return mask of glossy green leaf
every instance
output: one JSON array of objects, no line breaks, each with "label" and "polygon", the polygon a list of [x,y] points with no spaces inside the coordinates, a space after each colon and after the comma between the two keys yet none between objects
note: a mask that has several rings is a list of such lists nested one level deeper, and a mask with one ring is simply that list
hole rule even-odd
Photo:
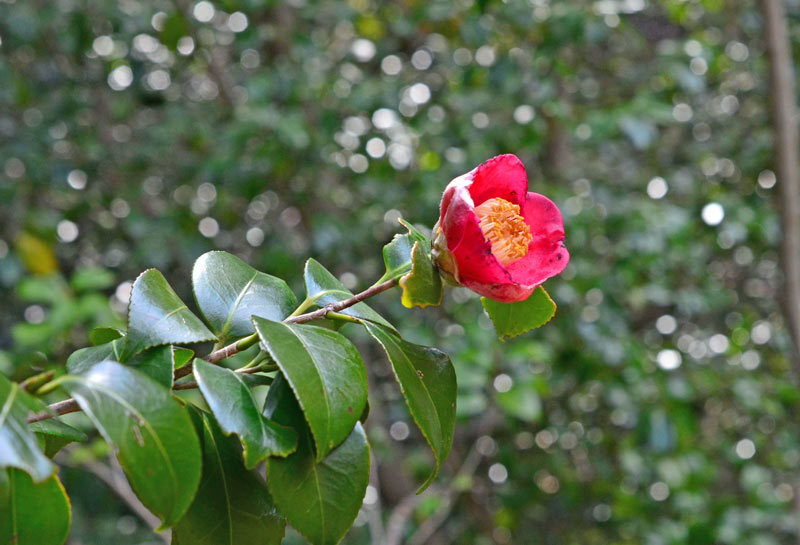
[{"label": "glossy green leaf", "polygon": [[399,278],[409,272],[412,267],[412,252],[414,245],[418,242],[422,243],[425,247],[430,248],[430,240],[410,224],[400,218],[399,222],[408,229],[408,233],[404,234],[396,234],[390,242],[383,247],[383,255],[386,271],[381,281],[393,278]]},{"label": "glossy green leaf", "polygon": [[199,488],[193,502],[184,516],[173,528],[173,545],[279,545],[284,535],[285,525],[283,517],[277,512],[265,483],[256,471],[247,470],[243,464],[241,448],[233,438],[226,436],[211,416],[192,409],[191,415],[197,433],[201,440],[203,456],[203,473]]},{"label": "glossy green leaf", "polygon": [[354,345],[342,335],[334,331],[310,325],[287,324],[253,317],[253,322],[260,338],[262,346],[273,358],[291,387],[300,404],[311,429],[317,449],[317,460],[321,460],[337,445],[347,438],[364,409],[367,397],[366,371],[360,355]]},{"label": "glossy green leaf", "polygon": [[179,368],[185,365],[191,361],[194,357],[194,351],[190,349],[182,347],[173,346],[173,351],[172,355],[173,359],[173,364],[175,369]]},{"label": "glossy green leaf", "polygon": [[411,271],[404,275],[399,282],[402,292],[401,303],[408,308],[419,307],[424,308],[428,306],[437,306],[441,304],[443,293],[442,281],[438,271],[431,260],[429,246],[425,247],[419,241],[414,243],[412,251],[412,266]]},{"label": "glossy green leaf", "polygon": [[243,446],[245,466],[249,469],[255,467],[258,463],[271,456],[287,456],[297,448],[297,434],[293,429],[285,427],[265,418],[262,414],[244,378],[239,374],[197,358],[194,362],[194,375],[205,399],[223,431],[227,434],[233,433],[239,436]]},{"label": "glossy green leaf", "polygon": [[0,545],[60,545],[65,542],[69,533],[71,518],[71,507],[66,493],[58,477],[54,475],[39,483],[35,483],[28,474],[16,468],[0,469]]},{"label": "glossy green leaf", "polygon": [[[304,278],[308,301],[320,307],[330,303],[338,302],[353,296],[352,292],[346,289],[340,281],[315,260],[310,259],[305,263]],[[392,325],[363,302],[360,302],[339,312],[344,314],[383,325],[394,330]]]},{"label": "glossy green leaf", "polygon": [[148,377],[116,362],[104,361],[92,367],[82,375],[68,375],[62,378],[62,387],[72,395],[106,440],[116,448],[118,458],[134,490],[145,505],[163,520],[165,526],[171,525],[180,518],[191,502],[200,479],[201,455],[199,444],[186,411],[171,395],[169,390]]},{"label": "glossy green leaf", "polygon": [[220,341],[224,343],[227,339],[253,334],[253,327],[250,318],[254,315],[277,321],[284,320],[297,306],[296,297],[283,280],[258,271],[238,258],[226,252],[212,251],[200,256],[195,263],[192,274],[193,289],[198,306]]},{"label": "glossy green leaf", "polygon": [[452,445],[456,413],[456,403],[457,387],[455,371],[448,356],[439,350],[414,344],[404,340],[384,328],[365,322],[364,325],[368,332],[384,349],[391,363],[393,371],[411,414],[432,449],[436,461],[434,470],[418,492],[428,487],[435,478],[448,455]]},{"label": "glossy green leaf", "polygon": [[[171,389],[173,382],[173,373],[174,369],[183,365],[192,357],[193,351],[183,348],[170,345],[152,347],[138,354],[125,364],[147,375],[166,387]],[[76,375],[85,373],[96,364],[107,360],[120,361],[125,345],[125,338],[120,338],[106,344],[80,349],[71,354],[67,360],[67,369],[70,374]]]},{"label": "glossy green leaf", "polygon": [[132,367],[160,383],[167,388],[171,389],[173,384],[173,371],[176,366],[175,363],[176,347],[172,345],[165,345],[151,348],[140,353],[126,364]]},{"label": "glossy green leaf", "polygon": [[122,357],[123,362],[144,349],[155,346],[173,343],[182,344],[215,340],[215,336],[186,306],[169,285],[163,275],[155,269],[149,269],[141,274],[133,284],[128,315],[128,331]]},{"label": "glossy green leaf", "polygon": [[107,327],[99,327],[92,330],[89,334],[89,340],[93,346],[97,346],[111,342],[124,336],[124,332],[115,328]]},{"label": "glossy green leaf", "polygon": [[96,346],[83,348],[75,351],[67,358],[66,367],[69,374],[75,375],[84,373],[97,364],[104,361],[109,360],[119,361],[125,343],[124,339],[120,338],[105,344]]},{"label": "glossy green leaf", "polygon": [[62,422],[59,418],[55,417],[30,424],[31,430],[36,433],[39,443],[47,457],[51,458],[62,448],[68,444],[75,441],[82,442],[88,439],[87,435],[83,432]]},{"label": "glossy green leaf", "polygon": [[554,315],[556,311],[556,305],[542,286],[538,286],[533,292],[529,298],[523,301],[512,303],[503,303],[483,297],[481,301],[485,309],[495,326],[497,334],[502,339],[517,336],[546,324]]},{"label": "glossy green leaf", "polygon": [[31,475],[35,482],[42,482],[53,474],[56,470],[56,466],[41,452],[35,435],[27,423],[29,413],[42,411],[46,409],[45,405],[39,400],[31,396],[0,373],[0,469],[7,467],[16,467]]},{"label": "glossy green leaf", "polygon": [[315,545],[334,545],[340,542],[352,524],[361,507],[368,482],[370,469],[369,446],[362,426],[358,422],[346,440],[321,460],[315,458],[312,438],[302,418],[302,414],[290,389],[283,380],[278,379],[270,389],[264,413],[284,424],[297,426],[300,436],[297,452],[285,458],[271,458],[267,460],[267,482],[276,504],[289,523]]}]

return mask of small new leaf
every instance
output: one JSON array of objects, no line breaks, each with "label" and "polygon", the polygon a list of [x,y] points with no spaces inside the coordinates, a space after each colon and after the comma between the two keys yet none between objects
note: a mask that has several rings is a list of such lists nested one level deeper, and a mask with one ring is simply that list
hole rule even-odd
[{"label": "small new leaf", "polygon": [[52,458],[59,450],[68,444],[75,441],[83,442],[88,439],[87,435],[83,432],[75,428],[64,423],[59,419],[55,417],[45,420],[35,422],[30,425],[31,430],[35,432],[47,458]]},{"label": "small new leaf", "polygon": [[543,287],[539,286],[533,292],[529,298],[523,301],[512,303],[503,303],[485,298],[480,298],[484,308],[495,326],[498,337],[504,339],[517,336],[546,324],[554,316],[557,307]]},{"label": "small new leaf", "polygon": [[96,327],[89,334],[89,340],[93,346],[97,346],[111,342],[123,336],[124,332],[112,327]]},{"label": "small new leaf", "polygon": [[[171,345],[164,345],[150,348],[138,354],[124,364],[134,368],[170,389],[173,383],[173,371],[190,360],[193,355],[193,350]],[[120,361],[125,345],[124,337],[102,345],[80,349],[72,353],[67,360],[67,369],[70,374],[76,375],[83,374],[99,363],[109,360]]]}]

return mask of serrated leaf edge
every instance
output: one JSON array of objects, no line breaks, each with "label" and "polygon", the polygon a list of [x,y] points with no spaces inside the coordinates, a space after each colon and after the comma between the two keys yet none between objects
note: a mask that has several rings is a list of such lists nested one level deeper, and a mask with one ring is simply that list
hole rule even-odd
[{"label": "serrated leaf edge", "polygon": [[[512,334],[503,335],[497,334],[502,343],[509,339],[517,337],[523,334],[541,327],[545,325],[551,321],[555,315],[557,310],[557,305],[550,296],[541,284],[534,289],[538,289],[541,288],[546,297],[553,304],[553,310],[550,316],[542,323],[534,327],[513,332]],[[484,300],[489,299],[485,297],[481,297],[482,306],[495,327],[494,320],[492,320],[491,315],[485,305]]]},{"label": "serrated leaf edge", "polygon": [[[163,274],[155,266],[147,269],[138,275],[132,284],[132,289],[127,311],[126,315],[127,323],[127,329],[125,337],[125,344],[120,355],[126,355],[125,361],[129,360],[134,356],[150,348],[158,347],[173,344],[182,344],[180,343],[190,344],[204,342],[216,341],[217,339],[213,332],[207,326],[206,328],[211,337],[201,339],[193,341],[176,341],[162,342],[146,346],[134,353],[130,354],[126,354],[127,347],[130,331],[130,315],[133,303],[133,287],[140,278],[146,273],[152,270],[157,272],[163,276]],[[181,299],[184,306],[193,316],[197,317]],[[166,283],[174,293],[174,290],[164,276]],[[198,318],[203,325],[205,328],[205,323]]]}]

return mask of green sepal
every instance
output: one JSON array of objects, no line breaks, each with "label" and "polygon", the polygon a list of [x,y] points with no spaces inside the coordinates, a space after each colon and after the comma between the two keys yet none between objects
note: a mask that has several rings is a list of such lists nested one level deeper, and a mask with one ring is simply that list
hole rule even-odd
[{"label": "green sepal", "polygon": [[386,269],[385,273],[378,283],[391,279],[398,279],[412,270],[412,252],[413,248],[417,242],[421,243],[423,247],[429,249],[431,246],[431,241],[412,225],[400,218],[398,221],[409,231],[404,234],[395,234],[391,241],[383,247],[383,256]]},{"label": "green sepal", "polygon": [[414,245],[412,251],[412,266],[410,271],[400,278],[399,284],[402,289],[401,303],[408,308],[418,307],[437,306],[441,304],[443,293],[443,284],[439,273],[431,260],[428,247],[417,241]]}]

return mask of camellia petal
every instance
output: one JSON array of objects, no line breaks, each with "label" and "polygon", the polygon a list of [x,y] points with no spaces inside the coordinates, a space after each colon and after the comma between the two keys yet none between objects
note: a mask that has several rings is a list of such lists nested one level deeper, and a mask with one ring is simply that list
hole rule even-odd
[{"label": "camellia petal", "polygon": [[491,252],[491,245],[484,237],[475,214],[471,213],[464,223],[464,230],[463,235],[458,245],[450,250],[458,265],[457,279],[462,283],[473,281],[477,281],[476,286],[490,284],[504,284],[513,283],[512,277]]},{"label": "camellia petal", "polygon": [[440,223],[446,238],[448,248],[453,249],[459,245],[465,233],[467,224],[475,215],[474,210],[474,204],[468,190],[469,180],[465,179],[456,179],[448,185],[443,198],[443,205],[446,203],[446,208],[443,206],[440,218]]},{"label": "camellia petal", "polygon": [[528,186],[527,175],[523,164],[518,157],[512,154],[503,154],[490,159],[476,168],[470,173],[473,181],[469,188],[475,207],[492,198],[501,198],[514,204],[523,205]]},{"label": "camellia petal", "polygon": [[485,297],[498,301],[508,303],[522,301],[528,298],[536,287],[528,287],[518,284],[509,283],[505,284],[482,284],[477,281],[466,280],[462,285]]},{"label": "camellia petal", "polygon": [[569,261],[569,254],[563,242],[565,237],[564,233],[562,216],[555,204],[546,197],[537,193],[529,192],[524,207],[523,216],[526,222],[530,226],[533,239],[529,246],[528,255],[506,267],[515,283],[536,287],[547,279],[562,273]]},{"label": "camellia petal", "polygon": [[[441,205],[440,221],[435,233],[433,254],[440,268],[458,283],[482,295],[501,302],[514,302],[526,299],[539,284],[563,271],[569,261],[569,254],[564,245],[563,219],[556,205],[546,197],[527,191],[527,180],[523,164],[516,156],[508,154],[495,157],[471,171],[451,181],[444,193]],[[480,210],[481,218],[476,214],[476,207],[493,198],[492,208]],[[526,252],[520,256],[519,240],[531,239]],[[518,222],[520,215],[524,221],[524,234]],[[492,237],[494,244],[486,236]]]}]

